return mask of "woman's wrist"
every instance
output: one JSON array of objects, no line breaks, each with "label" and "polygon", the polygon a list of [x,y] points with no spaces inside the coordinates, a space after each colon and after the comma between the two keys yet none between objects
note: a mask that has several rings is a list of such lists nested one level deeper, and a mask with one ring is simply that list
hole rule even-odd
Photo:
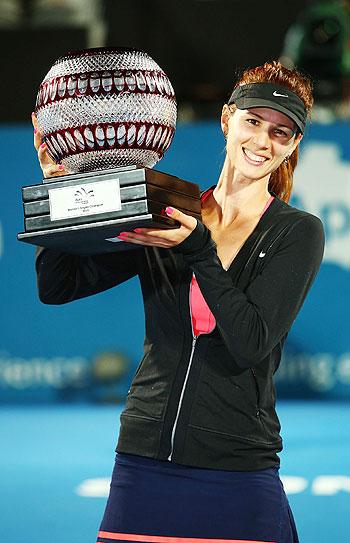
[{"label": "woman's wrist", "polygon": [[207,253],[216,248],[215,242],[212,240],[209,229],[200,221],[197,220],[197,225],[188,237],[172,249],[174,252],[183,254],[186,261],[196,260],[201,257],[204,257]]}]

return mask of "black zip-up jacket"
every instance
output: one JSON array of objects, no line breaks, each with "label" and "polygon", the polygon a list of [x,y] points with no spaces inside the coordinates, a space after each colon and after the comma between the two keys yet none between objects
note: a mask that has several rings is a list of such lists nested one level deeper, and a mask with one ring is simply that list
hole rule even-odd
[{"label": "black zip-up jacket", "polygon": [[[314,216],[296,209],[275,198],[227,271],[222,268],[209,232],[200,222],[189,237],[172,250],[144,248],[86,257],[59,253],[39,247],[37,259],[39,297],[44,303],[61,304],[100,292],[138,275],[141,283],[145,309],[146,331],[144,354],[132,383],[121,418],[121,426],[117,451],[164,460],[168,459],[184,465],[229,470],[255,470],[279,465],[278,453],[282,448],[279,421],[275,411],[275,394],[273,375],[278,367],[285,338],[317,273],[323,255],[324,237],[321,221]],[[189,287],[193,271],[205,299],[216,319],[216,328],[209,334],[193,339],[189,303]]]}]

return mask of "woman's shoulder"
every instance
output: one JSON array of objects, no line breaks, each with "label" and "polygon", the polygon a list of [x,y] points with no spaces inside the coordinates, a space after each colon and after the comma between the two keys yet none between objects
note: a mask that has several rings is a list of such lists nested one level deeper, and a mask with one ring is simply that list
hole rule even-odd
[{"label": "woman's shoulder", "polygon": [[307,211],[295,207],[290,204],[285,202],[277,197],[275,197],[275,202],[276,206],[275,213],[275,217],[283,218],[291,224],[301,222],[310,225],[315,224],[313,225],[324,228],[323,227],[321,219],[317,216]]},{"label": "woman's shoulder", "polygon": [[285,229],[289,237],[291,236],[307,240],[313,240],[317,243],[323,245],[324,243],[324,228],[322,222],[319,217],[307,211],[295,207],[290,204],[283,201],[276,197],[275,202],[274,223]]}]

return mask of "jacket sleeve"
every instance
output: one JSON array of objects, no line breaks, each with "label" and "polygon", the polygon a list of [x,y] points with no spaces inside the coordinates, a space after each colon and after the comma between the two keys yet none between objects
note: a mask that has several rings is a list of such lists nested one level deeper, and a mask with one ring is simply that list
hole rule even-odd
[{"label": "jacket sleeve", "polygon": [[176,247],[176,252],[182,252],[185,259],[194,272],[203,295],[216,320],[219,331],[229,351],[239,366],[245,368],[254,366],[266,357],[289,330],[299,311],[319,268],[322,259],[324,246],[324,233],[321,221],[313,215],[306,215],[292,225],[274,253],[261,272],[244,292],[234,286],[228,273],[223,269],[216,252],[216,247],[207,228],[200,222],[188,238]]},{"label": "jacket sleeve", "polygon": [[39,297],[42,302],[48,304],[62,304],[101,292],[119,284],[138,274],[138,266],[142,250],[137,249],[90,256],[81,256],[57,252],[47,248],[37,247],[36,263],[37,281]]}]

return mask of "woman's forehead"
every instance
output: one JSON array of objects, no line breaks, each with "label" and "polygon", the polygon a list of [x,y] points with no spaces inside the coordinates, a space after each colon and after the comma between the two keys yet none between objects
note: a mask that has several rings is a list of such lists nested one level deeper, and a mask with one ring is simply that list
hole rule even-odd
[{"label": "woman's forehead", "polygon": [[250,108],[246,110],[238,110],[245,114],[251,114],[263,120],[274,124],[281,125],[288,127],[294,131],[295,125],[293,120],[285,114],[275,110],[271,108],[259,107],[253,107],[255,108]]}]

